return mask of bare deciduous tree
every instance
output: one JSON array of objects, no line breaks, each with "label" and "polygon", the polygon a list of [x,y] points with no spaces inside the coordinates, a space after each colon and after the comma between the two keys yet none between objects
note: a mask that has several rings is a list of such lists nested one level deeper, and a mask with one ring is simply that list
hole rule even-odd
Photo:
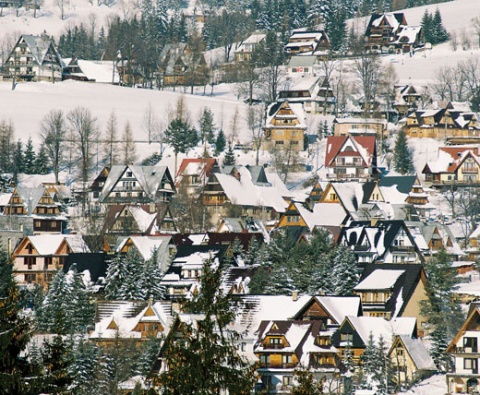
[{"label": "bare deciduous tree", "polygon": [[359,85],[364,97],[364,116],[368,117],[374,106],[375,102],[379,83],[382,77],[381,59],[378,55],[365,53],[355,60],[354,70],[356,74]]},{"label": "bare deciduous tree", "polygon": [[116,115],[114,111],[112,111],[108,120],[106,129],[105,134],[105,138],[103,139],[104,147],[104,153],[107,163],[110,168],[114,165],[118,163],[118,140],[117,123],[117,119]]},{"label": "bare deciduous tree", "polygon": [[262,106],[252,106],[248,107],[247,112],[247,122],[251,135],[253,148],[256,153],[256,165],[259,166],[259,154],[263,141],[264,136],[264,132],[263,128],[265,116],[265,108],[262,104]]},{"label": "bare deciduous tree", "polygon": [[[84,107],[77,107],[69,112],[67,116],[68,121],[70,122],[73,144],[78,151],[80,162],[80,178],[83,184],[84,192],[88,181],[89,171],[91,167],[91,163],[93,156],[92,150],[94,145],[98,143],[98,136],[97,119],[91,114],[90,110]],[[83,204],[85,207],[85,199],[83,199]]]},{"label": "bare deciduous tree", "polygon": [[65,139],[67,132],[67,126],[64,113],[60,110],[51,110],[43,119],[41,125],[41,136],[43,144],[45,148],[53,169],[56,184],[59,185],[59,177],[60,167],[63,163],[64,153],[66,147],[65,143]]},{"label": "bare deciduous tree", "polygon": [[122,160],[124,165],[134,164],[136,157],[135,143],[133,137],[132,129],[129,120],[125,125],[124,132],[122,138],[122,150],[123,156]]}]

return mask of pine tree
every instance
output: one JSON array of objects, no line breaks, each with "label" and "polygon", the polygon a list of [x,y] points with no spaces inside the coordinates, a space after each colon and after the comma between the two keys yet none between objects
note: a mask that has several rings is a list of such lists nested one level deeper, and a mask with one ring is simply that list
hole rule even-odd
[{"label": "pine tree", "polygon": [[386,395],[390,393],[393,388],[392,379],[392,370],[390,365],[390,359],[388,355],[388,349],[384,339],[382,335],[380,335],[378,342],[376,353],[376,371],[374,377],[376,384],[377,389],[375,394],[382,395]]},{"label": "pine tree", "polygon": [[73,333],[86,333],[87,327],[94,324],[95,308],[93,302],[91,293],[87,288],[84,283],[82,274],[77,272],[76,268],[74,265],[68,273],[67,280],[69,284],[68,290],[70,291],[68,296],[64,301],[64,307],[68,314]]},{"label": "pine tree", "polygon": [[235,159],[235,154],[232,147],[231,143],[228,143],[228,149],[225,154],[224,159],[224,165],[226,166],[230,166],[235,165],[236,160]]},{"label": "pine tree", "polygon": [[319,395],[324,394],[322,386],[322,383],[317,381],[314,377],[313,373],[309,369],[301,365],[295,369],[293,373],[293,376],[296,382],[296,385],[294,385],[290,393],[292,395]]},{"label": "pine tree", "polygon": [[68,315],[65,309],[64,301],[66,292],[68,286],[65,275],[62,270],[59,270],[54,277],[46,295],[37,318],[39,328],[44,331],[61,335],[65,335],[71,333],[71,328]]},{"label": "pine tree", "polygon": [[24,172],[27,174],[35,174],[36,170],[36,157],[31,137],[27,140],[27,144],[25,148],[24,157]]},{"label": "pine tree", "polygon": [[402,175],[409,174],[413,173],[415,170],[413,164],[413,154],[411,150],[408,146],[406,134],[404,130],[400,130],[397,135],[394,150],[394,169]]},{"label": "pine tree", "polygon": [[186,304],[185,311],[189,313],[198,314],[190,323],[186,322],[178,327],[180,334],[180,341],[170,340],[165,346],[165,354],[169,369],[161,373],[158,380],[165,395],[177,395],[181,394],[202,395],[225,393],[232,395],[240,395],[248,393],[253,386],[254,378],[247,363],[238,353],[236,343],[240,340],[240,336],[235,330],[227,326],[234,320],[236,313],[229,295],[222,292],[221,281],[222,276],[221,269],[210,260],[206,260],[203,265],[200,281],[200,291],[191,302]]},{"label": "pine tree", "polygon": [[353,294],[353,289],[358,283],[359,277],[355,257],[350,250],[343,246],[339,246],[334,249],[332,260],[333,262],[333,271],[332,275],[333,281],[333,291],[334,295],[345,296]]},{"label": "pine tree", "polygon": [[217,137],[215,141],[215,155],[217,156],[225,150],[226,144],[226,138],[223,129],[220,129],[218,132]]},{"label": "pine tree", "polygon": [[24,392],[24,387],[25,383],[22,374],[22,368],[25,364],[24,358],[21,355],[25,349],[30,338],[31,330],[31,323],[22,312],[22,309],[19,291],[12,273],[12,266],[10,262],[8,254],[4,249],[0,247],[0,395],[20,394]]}]

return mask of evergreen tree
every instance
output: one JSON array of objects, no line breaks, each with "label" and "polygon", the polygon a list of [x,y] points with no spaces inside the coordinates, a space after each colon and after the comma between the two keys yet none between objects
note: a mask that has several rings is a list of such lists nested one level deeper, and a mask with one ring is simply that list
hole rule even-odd
[{"label": "evergreen tree", "polygon": [[421,24],[423,37],[425,42],[430,42],[431,44],[433,39],[432,30],[432,17],[428,10],[429,9],[426,9],[422,17]]},{"label": "evergreen tree", "polygon": [[92,387],[96,385],[96,380],[98,349],[94,343],[86,341],[81,337],[73,347],[72,356],[73,354],[72,362],[68,367],[68,375],[72,381],[69,387],[73,394],[78,395],[91,395],[92,391]]},{"label": "evergreen tree", "polygon": [[353,294],[353,288],[358,284],[359,276],[355,259],[355,257],[349,249],[343,246],[339,246],[334,249],[332,260],[333,262],[333,271],[332,275],[333,281],[333,291],[334,295],[345,296]]},{"label": "evergreen tree", "polygon": [[21,140],[19,139],[15,145],[14,148],[12,155],[13,163],[13,169],[14,179],[16,183],[18,179],[18,174],[23,173],[24,171],[24,164],[23,145]]},{"label": "evergreen tree", "polygon": [[225,150],[226,144],[226,138],[223,130],[221,128],[218,132],[217,137],[215,141],[215,155],[217,156]]},{"label": "evergreen tree", "polygon": [[240,339],[240,335],[228,325],[234,320],[236,313],[231,301],[230,295],[223,293],[221,285],[221,270],[217,264],[214,268],[212,261],[206,260],[203,265],[202,274],[200,278],[200,292],[185,307],[186,312],[198,314],[190,323],[186,322],[179,326],[180,336],[177,341],[171,339],[165,346],[165,354],[169,369],[159,375],[159,381],[164,395],[178,395],[182,394],[203,395],[225,393],[232,395],[241,395],[249,393],[255,381],[247,362],[239,356],[236,344]]},{"label": "evergreen tree", "polygon": [[362,388],[371,388],[377,371],[377,349],[374,340],[372,332],[370,332],[368,340],[364,352],[361,357],[361,384]]},{"label": "evergreen tree", "polygon": [[170,122],[169,126],[165,131],[165,142],[173,148],[175,156],[175,174],[177,169],[177,158],[179,153],[186,153],[190,149],[196,146],[198,142],[198,138],[197,131],[193,128],[185,121],[179,118],[176,118]]},{"label": "evergreen tree", "polygon": [[12,266],[10,262],[8,254],[4,249],[0,247],[0,395],[20,394],[23,393],[25,384],[22,374],[22,369],[25,365],[24,359],[21,355],[25,349],[30,338],[31,330],[31,324],[22,312],[22,308],[19,291],[12,273]]},{"label": "evergreen tree", "polygon": [[376,371],[374,376],[376,384],[377,389],[376,394],[381,395],[386,395],[391,393],[391,389],[393,389],[392,376],[392,371],[391,366],[390,359],[388,355],[388,348],[382,335],[380,335],[378,342],[376,353]]},{"label": "evergreen tree", "polygon": [[305,367],[301,365],[294,370],[293,376],[296,382],[296,385],[294,385],[290,393],[292,395],[319,395],[324,394],[323,389],[322,383],[317,381],[314,377],[312,371]]},{"label": "evergreen tree", "polygon": [[449,39],[449,35],[443,25],[442,18],[440,12],[438,8],[436,8],[436,10],[433,16],[431,23],[431,34],[433,38],[432,43],[433,44],[441,43],[446,41]]},{"label": "evergreen tree", "polygon": [[35,174],[36,172],[36,157],[31,137],[27,140],[27,144],[25,148],[24,157],[24,172],[27,174]]},{"label": "evergreen tree", "polygon": [[233,150],[231,143],[229,141],[228,145],[228,149],[225,154],[224,159],[224,165],[226,166],[230,166],[235,165],[236,162],[235,157],[235,153]]},{"label": "evergreen tree", "polygon": [[413,155],[412,151],[408,146],[406,134],[404,130],[400,130],[397,135],[394,150],[394,169],[398,172],[403,175],[408,174],[412,174],[415,170],[413,164]]},{"label": "evergreen tree", "polygon": [[60,269],[55,276],[42,303],[36,312],[36,316],[39,327],[41,330],[62,335],[78,333],[85,333],[88,326],[93,325],[94,319],[94,306],[92,303],[91,297],[83,282],[82,275],[76,272],[75,267],[65,275]]},{"label": "evergreen tree", "polygon": [[45,370],[45,379],[47,391],[48,393],[61,394],[65,393],[72,381],[70,374],[70,368],[72,361],[72,347],[70,342],[57,335],[51,340],[45,340],[41,352]]},{"label": "evergreen tree", "polygon": [[158,247],[152,253],[151,258],[146,261],[144,266],[143,277],[143,283],[145,294],[144,298],[147,300],[151,299],[156,301],[164,299],[166,291],[164,286],[160,284],[163,277],[163,274],[159,266],[158,259]]},{"label": "evergreen tree", "polygon": [[445,371],[451,367],[451,360],[445,351],[449,343],[457,333],[464,319],[460,304],[456,299],[455,291],[458,287],[459,282],[455,268],[451,266],[450,260],[446,251],[443,249],[438,252],[436,257],[425,264],[425,269],[427,280],[425,288],[427,293],[428,301],[421,303],[421,312],[427,319],[428,326],[432,330],[431,335],[432,346],[431,349],[431,354],[439,370]]},{"label": "evergreen tree", "polygon": [[50,171],[49,161],[44,143],[40,147],[37,157],[35,159],[35,174],[48,174]]},{"label": "evergreen tree", "polygon": [[210,143],[214,143],[214,138],[215,126],[213,120],[213,114],[211,110],[207,107],[205,107],[202,112],[201,117],[199,121],[200,131],[200,136],[202,144],[206,141]]}]

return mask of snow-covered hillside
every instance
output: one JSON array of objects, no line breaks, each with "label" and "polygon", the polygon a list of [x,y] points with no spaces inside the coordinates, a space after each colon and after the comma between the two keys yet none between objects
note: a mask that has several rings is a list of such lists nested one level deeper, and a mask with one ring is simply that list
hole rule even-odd
[{"label": "snow-covered hillside", "polygon": [[[78,106],[87,106],[98,119],[100,129],[104,131],[107,118],[113,110],[117,114],[119,131],[123,130],[127,120],[131,124],[136,140],[146,140],[147,136],[145,131],[143,118],[147,108],[150,104],[166,127],[168,113],[174,106],[180,96],[181,92],[145,90],[117,87],[106,85],[66,81],[61,83],[35,83],[19,84],[13,92],[10,83],[0,83],[0,101],[3,105],[0,114],[0,119],[12,120],[15,127],[15,137],[24,140],[31,136],[35,143],[39,142],[40,120],[53,108],[68,111]],[[480,14],[479,0],[455,0],[451,2],[405,10],[408,24],[419,24],[425,9],[434,12],[437,6],[441,11],[445,27],[451,32],[456,31],[459,36],[464,27],[471,33],[473,49],[466,51],[459,50],[454,52],[448,43],[436,46],[431,50],[420,52],[411,57],[407,55],[385,56],[384,63],[393,63],[400,81],[418,81],[427,82],[433,78],[437,69],[444,65],[455,65],[459,61],[473,55],[480,56],[477,39],[469,22],[471,18]],[[82,0],[71,0],[67,9],[65,21],[60,19],[60,11],[54,0],[45,0],[43,8],[34,19],[32,11],[20,10],[18,17],[12,9],[4,9],[0,22],[0,41],[8,36],[17,38],[19,33],[38,34],[45,31],[49,34],[57,36],[69,26],[82,22],[89,26],[94,19],[98,29],[110,15],[129,15],[138,9],[138,2],[131,0],[122,0],[109,7],[102,5],[98,6],[96,1]],[[213,110],[217,126],[221,126],[228,133],[234,116],[238,111],[238,140],[242,142],[249,140],[249,133],[246,124],[246,104],[237,98],[234,85],[221,85],[216,87],[213,96],[202,96],[200,89],[195,95],[185,94],[185,99],[193,120],[197,120],[201,109],[206,105]],[[417,170],[421,170],[427,157],[434,155],[434,149],[430,144],[416,151],[416,160]],[[143,144],[137,148],[142,158],[157,149],[153,145]],[[310,132],[315,131],[318,120],[309,120]],[[365,23],[360,19],[356,25],[360,26]]]}]

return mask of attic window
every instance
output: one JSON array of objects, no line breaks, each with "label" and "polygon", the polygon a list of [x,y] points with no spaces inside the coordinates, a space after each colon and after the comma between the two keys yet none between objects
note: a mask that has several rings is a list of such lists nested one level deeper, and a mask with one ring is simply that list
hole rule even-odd
[{"label": "attic window", "polygon": [[133,177],[133,173],[130,171],[129,170],[126,174],[127,177]]}]

